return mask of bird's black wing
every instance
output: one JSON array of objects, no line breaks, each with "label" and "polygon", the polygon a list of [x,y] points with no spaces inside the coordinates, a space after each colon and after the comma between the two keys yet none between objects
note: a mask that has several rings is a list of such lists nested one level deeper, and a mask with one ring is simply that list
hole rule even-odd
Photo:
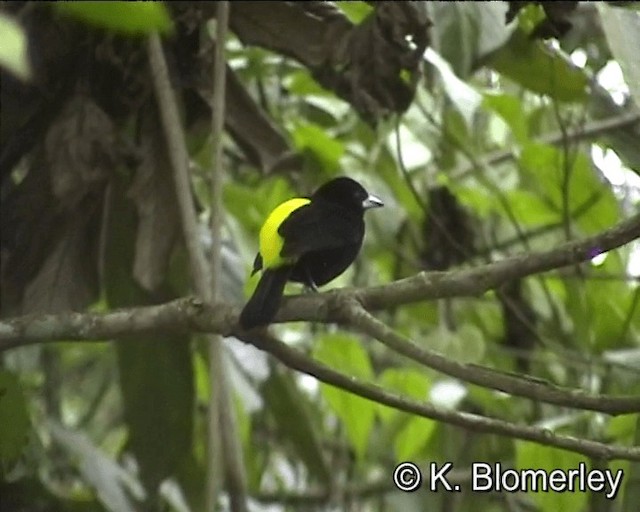
[{"label": "bird's black wing", "polygon": [[281,253],[282,257],[295,257],[310,252],[337,248],[361,243],[364,233],[364,224],[362,218],[350,212],[331,205],[311,203],[295,210],[281,225],[278,229],[278,233],[284,238],[284,244]]}]

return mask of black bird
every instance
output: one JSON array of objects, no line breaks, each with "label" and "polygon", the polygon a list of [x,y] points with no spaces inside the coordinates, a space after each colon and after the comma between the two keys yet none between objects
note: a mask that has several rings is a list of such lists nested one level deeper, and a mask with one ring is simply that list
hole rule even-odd
[{"label": "black bird", "polygon": [[294,198],[282,203],[271,212],[261,228],[259,238],[259,251],[254,262],[252,275],[263,269],[261,278],[253,294],[241,312],[240,325],[246,329],[270,323],[278,310],[286,282],[291,281],[302,283],[315,290],[343,273],[355,259],[361,247],[365,230],[363,215],[366,209],[384,206],[378,197],[371,195],[355,180],[345,177],[338,177],[324,184],[310,198]]}]

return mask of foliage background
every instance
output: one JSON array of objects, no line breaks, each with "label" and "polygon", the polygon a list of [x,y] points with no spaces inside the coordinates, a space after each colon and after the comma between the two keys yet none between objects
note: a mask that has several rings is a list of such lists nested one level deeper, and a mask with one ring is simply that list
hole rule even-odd
[{"label": "foliage background", "polygon": [[[502,2],[329,3],[245,2],[232,4],[228,39],[224,152],[223,300],[240,306],[256,281],[247,281],[261,221],[276,204],[340,174],[349,174],[386,200],[386,209],[368,214],[366,243],[355,266],[329,287],[367,287],[429,271],[472,267],[522,252],[543,251],[600,232],[638,211],[640,196],[640,12],[634,3],[564,3],[558,8]],[[0,168],[2,172],[2,317],[83,310],[97,312],[165,302],[192,293],[169,156],[151,84],[145,41],[151,31],[161,31],[173,85],[179,99],[204,245],[209,251],[209,170],[212,166],[211,97],[215,29],[212,4],[38,3],[4,3],[0,15],[2,108]],[[640,495],[638,462],[586,460],[582,455],[496,434],[481,433],[406,413],[360,398],[295,371],[231,335],[224,342],[252,510],[634,510]],[[167,333],[125,337],[110,343],[64,342],[20,347],[0,353],[0,502],[2,510],[202,510],[204,506],[209,382],[207,352],[200,335]],[[569,388],[636,398],[640,393],[639,247],[636,242],[588,262],[511,282],[481,296],[420,302],[375,313],[377,317],[420,345],[457,361],[525,374]],[[637,446],[640,439],[639,413],[616,416],[530,401],[443,376],[351,330],[331,325],[291,323],[274,327],[276,336],[333,368],[422,402],[611,444]],[[594,493],[471,494],[467,467],[475,460],[519,468],[569,468],[581,461],[625,470],[623,492],[611,503]],[[463,493],[400,493],[392,487],[391,471],[402,460],[453,462]],[[220,509],[231,506],[223,492]]]}]

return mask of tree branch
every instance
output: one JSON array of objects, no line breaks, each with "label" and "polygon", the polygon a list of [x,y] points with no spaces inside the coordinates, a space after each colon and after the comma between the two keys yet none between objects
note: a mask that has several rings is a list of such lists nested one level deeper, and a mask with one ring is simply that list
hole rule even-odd
[{"label": "tree branch", "polygon": [[640,396],[619,397],[607,395],[591,395],[579,389],[569,389],[558,387],[546,381],[502,372],[478,365],[458,363],[435,352],[421,347],[391,329],[370,314],[355,300],[349,300],[344,303],[343,311],[346,319],[357,329],[381,342],[389,348],[421,364],[445,374],[480,386],[505,392],[511,395],[524,397],[566,407],[603,412],[613,415],[631,413],[640,410]]},{"label": "tree branch", "polygon": [[321,381],[367,399],[413,414],[454,425],[476,432],[491,433],[529,441],[564,449],[603,461],[616,459],[635,460],[640,461],[640,447],[628,447],[612,445],[553,433],[549,429],[518,425],[505,421],[435,406],[429,403],[421,403],[387,391],[379,385],[340,373],[276,339],[267,335],[265,331],[260,332],[253,331],[246,333],[244,340],[271,354],[289,367],[315,377]]},{"label": "tree branch", "polygon": [[[438,298],[480,294],[506,281],[549,270],[592,258],[595,254],[616,248],[640,236],[640,214],[597,235],[581,241],[568,242],[553,250],[541,253],[519,255],[494,263],[463,271],[423,273],[382,286],[364,289],[344,289],[318,294],[287,297],[277,317],[277,321],[301,320],[325,322],[340,322],[345,320],[344,304],[356,300],[368,310]],[[116,338],[139,333],[193,330],[220,333],[226,335],[235,334],[246,340],[247,333],[241,331],[237,325],[239,308],[220,303],[208,306],[194,298],[187,298],[160,305],[102,314],[67,313],[56,315],[33,315],[0,321],[0,350],[46,341],[100,339]],[[637,411],[637,397],[624,397],[592,396],[513,376],[485,368],[464,366],[433,354],[415,351],[413,344],[401,342],[394,349],[442,371],[469,381],[522,396],[571,407],[577,399],[582,407],[617,414]],[[388,341],[387,331],[375,332]],[[610,398],[612,405],[605,405]]]},{"label": "tree branch", "polygon": [[[369,311],[383,309],[394,306],[447,297],[477,296],[510,280],[518,279],[588,260],[595,256],[626,244],[640,237],[640,213],[592,237],[565,243],[550,251],[515,255],[501,261],[468,269],[444,272],[421,272],[411,277],[374,287],[357,289],[345,288],[317,294],[305,294],[285,297],[281,308],[276,317],[275,322],[299,321],[334,322],[342,320],[340,308],[345,299],[355,298]],[[229,335],[241,333],[237,323],[240,307],[221,303],[208,307],[192,297],[161,305],[100,314],[84,313],[65,313],[54,315],[29,315],[0,321],[0,351],[20,346],[49,341],[119,338],[131,334],[192,329]]]},{"label": "tree branch", "polygon": [[595,256],[624,245],[640,237],[640,213],[631,218],[621,222],[597,235],[582,240],[567,242],[549,251],[518,254],[500,261],[464,270],[441,272],[421,272],[413,276],[384,285],[361,289],[341,289],[319,294],[305,294],[284,298],[282,306],[275,318],[275,322],[302,321],[334,322],[341,318],[340,308],[345,297],[356,298],[368,311],[385,309],[391,307],[428,300],[450,297],[477,296],[506,282],[589,260]]},{"label": "tree branch", "polygon": [[[535,142],[539,143],[556,145],[562,143],[565,139],[569,142],[576,142],[600,136],[613,130],[640,123],[640,114],[632,112],[617,116],[613,116],[608,118],[595,120],[581,127],[574,130],[564,132],[560,131],[547,134],[541,137]],[[502,150],[491,153],[481,159],[481,167],[490,167],[508,161],[517,157],[517,152],[512,149],[507,150]],[[450,175],[451,179],[458,180],[465,178],[477,167],[475,163],[469,162],[458,170],[454,170]]]},{"label": "tree branch", "polygon": [[[287,491],[261,492],[254,494],[253,498],[261,503],[292,507],[301,506],[324,505],[333,497],[330,489],[312,489],[304,492]],[[348,483],[336,491],[340,496],[344,496],[347,500],[354,499],[365,499],[378,498],[386,494],[398,492],[398,488],[393,483],[392,479],[387,476],[381,478],[362,483]],[[471,468],[452,469],[447,473],[447,480],[451,485],[462,484],[468,484],[471,480]],[[424,472],[421,486],[426,487],[431,480],[429,472]]]},{"label": "tree branch", "polygon": [[[419,403],[388,392],[374,384],[362,382],[353,377],[337,372],[279,341],[265,337],[263,332],[250,331],[243,334],[242,339],[271,354],[290,368],[309,374],[326,383],[388,406],[421,416],[448,423],[477,432],[495,433],[557,447],[605,460],[616,459],[640,460],[640,448],[628,448],[552,434],[546,429],[517,425],[503,421],[437,407],[430,404]],[[25,316],[9,322],[24,321],[27,326],[34,325],[43,327],[31,331],[26,334],[44,334],[54,328],[59,335],[66,329],[70,336],[61,336],[56,339],[72,339],[82,331],[85,335],[75,339],[82,339],[93,335],[97,338],[108,338],[109,331],[130,334],[130,328],[150,326],[152,319],[159,318],[167,327],[201,329],[236,319],[235,314],[221,315],[217,308],[208,308],[196,299],[188,298],[174,301],[163,305],[140,308],[103,315],[71,313],[66,315],[40,315],[41,322]],[[177,322],[172,327],[166,318],[176,318]],[[0,325],[0,338],[4,330],[5,322]],[[67,322],[57,323],[62,317],[66,317]],[[46,336],[38,341],[53,341]],[[84,331],[74,328],[84,324]]]}]

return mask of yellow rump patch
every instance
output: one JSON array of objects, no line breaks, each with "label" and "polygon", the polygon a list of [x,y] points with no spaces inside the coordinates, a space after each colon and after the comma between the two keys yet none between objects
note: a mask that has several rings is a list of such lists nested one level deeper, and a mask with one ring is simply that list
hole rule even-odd
[{"label": "yellow rump patch", "polygon": [[269,215],[260,229],[259,238],[259,248],[263,263],[263,268],[272,268],[287,262],[280,256],[284,243],[284,241],[278,233],[278,229],[283,221],[294,211],[311,202],[306,198],[294,198],[279,204]]}]

